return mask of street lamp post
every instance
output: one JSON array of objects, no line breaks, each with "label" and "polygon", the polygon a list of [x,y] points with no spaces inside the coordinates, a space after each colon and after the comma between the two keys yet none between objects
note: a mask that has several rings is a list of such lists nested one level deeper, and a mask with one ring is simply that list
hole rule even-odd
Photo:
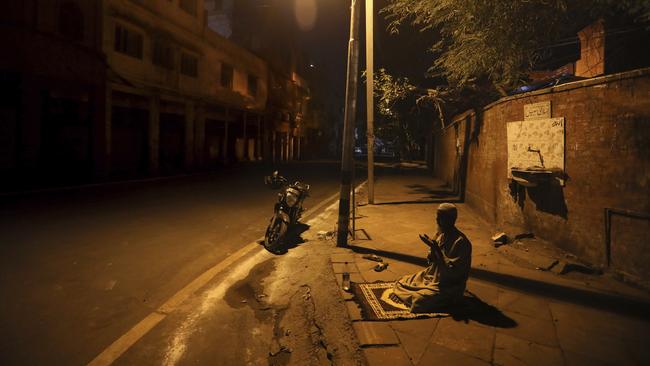
[{"label": "street lamp post", "polygon": [[368,188],[368,204],[374,204],[374,97],[373,93],[374,85],[374,28],[373,14],[374,16],[373,4],[374,0],[365,0],[366,8],[366,84],[367,118],[367,162],[368,176],[367,180]]},{"label": "street lamp post", "polygon": [[337,246],[342,247],[347,245],[347,238],[349,229],[350,211],[350,200],[352,179],[353,159],[352,153],[354,140],[353,134],[356,115],[356,110],[358,78],[358,67],[359,49],[358,44],[359,22],[359,0],[351,0],[350,36],[348,48],[348,58],[346,88],[346,98],[341,168],[341,179],[338,222],[337,239]]}]

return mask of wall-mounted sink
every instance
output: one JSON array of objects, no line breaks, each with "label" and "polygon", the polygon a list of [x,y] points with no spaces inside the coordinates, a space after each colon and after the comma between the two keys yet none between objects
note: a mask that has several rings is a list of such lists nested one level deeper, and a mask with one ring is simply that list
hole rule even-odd
[{"label": "wall-mounted sink", "polygon": [[525,187],[535,187],[541,184],[545,184],[551,181],[555,175],[554,171],[536,167],[531,167],[527,169],[514,168],[511,168],[512,179],[519,184]]}]

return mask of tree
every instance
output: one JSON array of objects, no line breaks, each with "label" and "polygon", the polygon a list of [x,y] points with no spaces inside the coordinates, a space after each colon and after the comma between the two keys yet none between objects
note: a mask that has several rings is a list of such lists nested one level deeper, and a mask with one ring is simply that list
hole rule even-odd
[{"label": "tree", "polygon": [[435,88],[425,88],[414,85],[408,78],[394,77],[382,68],[375,76],[375,92],[378,102],[378,114],[380,118],[377,135],[396,135],[405,149],[414,144],[417,136],[422,136],[422,126],[431,126],[422,122],[423,111],[431,110],[440,127],[444,127],[449,117],[460,111],[485,105],[526,82],[527,73],[542,61],[554,57],[552,51],[555,46],[578,41],[575,32],[599,18],[620,17],[647,24],[650,19],[650,0],[387,0],[388,4],[381,10],[389,21],[388,30],[396,34],[403,26],[411,25],[433,36],[430,47],[434,57],[428,74]]},{"label": "tree", "polygon": [[375,132],[379,138],[394,142],[402,155],[411,158],[418,158],[421,152],[425,137],[430,133],[431,123],[431,111],[436,110],[438,116],[443,117],[443,107],[442,100],[434,97],[436,90],[423,88],[413,85],[407,77],[395,77],[388,73],[384,68],[375,71],[374,95],[375,93],[378,120]]},{"label": "tree", "polygon": [[505,95],[507,91],[525,82],[525,75],[548,53],[548,46],[567,36],[573,36],[579,28],[601,17],[623,14],[637,21],[648,21],[650,17],[650,0],[487,0],[483,1],[469,0],[389,0],[388,5],[381,10],[390,21],[389,31],[397,33],[403,24],[410,24],[423,30],[434,29],[439,32],[441,39],[430,47],[435,57],[429,71],[432,76],[442,77],[448,89],[461,90],[466,88],[491,89]]}]

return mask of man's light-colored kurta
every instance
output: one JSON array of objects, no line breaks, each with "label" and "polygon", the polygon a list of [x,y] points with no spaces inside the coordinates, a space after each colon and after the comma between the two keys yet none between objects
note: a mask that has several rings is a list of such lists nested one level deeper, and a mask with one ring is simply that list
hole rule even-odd
[{"label": "man's light-colored kurta", "polygon": [[450,233],[437,235],[435,239],[438,243],[443,254],[445,264],[440,266],[430,253],[431,266],[417,273],[406,276],[397,281],[392,292],[406,305],[409,306],[412,313],[418,313],[435,311],[439,308],[450,305],[462,298],[471,266],[471,253],[472,249],[470,241],[455,227]]}]

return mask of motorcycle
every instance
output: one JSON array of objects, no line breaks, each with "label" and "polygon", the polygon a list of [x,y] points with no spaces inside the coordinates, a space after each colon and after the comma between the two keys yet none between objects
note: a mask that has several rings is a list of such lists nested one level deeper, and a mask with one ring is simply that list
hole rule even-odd
[{"label": "motorcycle", "polygon": [[278,195],[278,200],[274,207],[274,213],[266,230],[264,241],[264,245],[266,249],[273,253],[281,253],[287,237],[287,233],[292,227],[298,223],[304,210],[302,205],[304,201],[309,195],[310,185],[297,181],[289,185],[287,179],[279,175],[278,171],[274,171],[271,176],[266,176],[264,180],[266,185],[274,189],[282,188],[282,190]]}]

